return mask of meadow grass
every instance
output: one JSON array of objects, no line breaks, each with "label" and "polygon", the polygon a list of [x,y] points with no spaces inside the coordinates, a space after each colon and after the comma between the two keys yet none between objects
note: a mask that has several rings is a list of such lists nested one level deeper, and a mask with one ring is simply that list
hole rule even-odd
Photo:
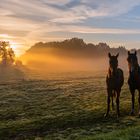
[{"label": "meadow grass", "polygon": [[[38,140],[43,139],[49,140],[78,139],[85,139],[89,140],[94,139],[133,139],[140,139],[140,132],[138,131],[140,127],[140,120],[137,116],[129,116],[130,109],[131,103],[131,97],[128,88],[126,79],[121,95],[120,100],[120,105],[121,117],[117,120],[115,111],[111,111],[109,118],[104,118],[104,114],[106,110],[106,93],[105,76],[103,75],[81,74],[77,75],[75,74],[73,75],[69,73],[69,76],[66,75],[57,77],[53,76],[48,77],[44,79],[28,79],[21,81],[19,81],[0,83],[0,139],[34,139]],[[136,112],[138,107],[136,101]]]}]

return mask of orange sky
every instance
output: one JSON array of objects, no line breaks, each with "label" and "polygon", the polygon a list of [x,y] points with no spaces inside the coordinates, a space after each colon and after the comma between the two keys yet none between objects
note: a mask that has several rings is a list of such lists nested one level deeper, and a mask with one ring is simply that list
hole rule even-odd
[{"label": "orange sky", "polygon": [[125,46],[129,49],[135,48],[139,48],[140,44],[140,38],[139,40],[140,32],[140,0],[121,0],[117,1],[111,0],[93,0],[91,3],[91,0],[0,0],[0,40],[6,40],[10,41],[12,46],[16,52],[18,56],[25,52],[25,51],[35,43],[41,41],[45,42],[52,41],[60,41],[66,39],[75,37],[82,38],[87,42],[90,42],[96,44],[100,42],[105,42],[112,47]]}]

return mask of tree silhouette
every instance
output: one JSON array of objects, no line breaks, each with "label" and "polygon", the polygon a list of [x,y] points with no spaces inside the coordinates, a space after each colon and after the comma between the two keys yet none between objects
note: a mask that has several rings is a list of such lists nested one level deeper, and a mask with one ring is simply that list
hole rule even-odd
[{"label": "tree silhouette", "polygon": [[14,62],[15,55],[13,50],[10,46],[10,43],[5,41],[0,41],[0,50],[1,64],[5,66],[10,65],[12,65]]}]

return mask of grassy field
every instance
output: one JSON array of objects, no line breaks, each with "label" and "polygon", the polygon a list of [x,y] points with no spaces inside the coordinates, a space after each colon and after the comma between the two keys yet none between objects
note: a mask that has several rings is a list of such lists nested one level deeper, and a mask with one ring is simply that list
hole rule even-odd
[{"label": "grassy field", "polygon": [[[6,81],[0,83],[0,140],[10,139],[17,140],[31,139],[32,140],[75,140],[109,140],[107,139],[120,140],[124,139],[139,140],[140,138],[140,118],[136,116],[129,116],[130,109],[131,105],[131,97],[128,88],[126,79],[124,87],[123,87],[120,99],[120,106],[121,116],[118,120],[116,117],[115,111],[111,111],[109,118],[104,119],[104,114],[106,110],[106,95],[105,74],[99,74],[92,73],[82,72],[80,73],[63,73],[46,75],[46,77],[42,78],[38,76],[30,78],[31,76],[23,80],[15,81]],[[138,109],[136,101],[136,113]]]}]

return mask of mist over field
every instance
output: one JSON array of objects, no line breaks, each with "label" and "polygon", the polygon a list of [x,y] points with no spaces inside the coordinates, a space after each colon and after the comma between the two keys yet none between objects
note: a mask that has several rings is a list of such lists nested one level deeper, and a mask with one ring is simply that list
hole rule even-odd
[{"label": "mist over field", "polygon": [[[23,63],[29,67],[39,71],[46,72],[56,72],[61,71],[65,72],[72,71],[107,71],[109,62],[108,55],[109,51],[112,55],[117,55],[115,54],[119,53],[119,65],[123,70],[127,71],[128,67],[127,66],[127,50],[125,47],[121,46],[117,48],[112,48],[105,43],[100,43],[96,45],[91,43],[86,43],[81,39],[76,38],[72,38],[72,39],[65,40],[60,42],[53,42],[43,43],[41,42],[37,43],[28,50],[26,52],[24,55],[22,55],[20,59],[24,62]],[[138,56],[140,56],[140,50],[138,50]]]}]

